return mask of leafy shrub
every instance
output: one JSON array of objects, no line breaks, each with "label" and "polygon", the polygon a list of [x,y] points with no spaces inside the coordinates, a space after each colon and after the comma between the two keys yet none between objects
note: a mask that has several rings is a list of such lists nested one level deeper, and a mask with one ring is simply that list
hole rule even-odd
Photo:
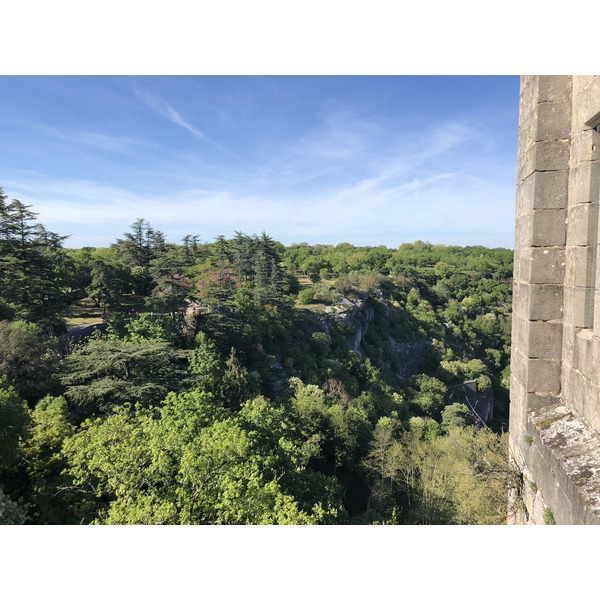
[{"label": "leafy shrub", "polygon": [[543,515],[544,520],[544,524],[549,525],[555,525],[556,523],[552,512],[550,508],[546,508],[544,512],[544,517]]},{"label": "leafy shrub", "polygon": [[315,302],[315,291],[312,287],[301,290],[298,294],[298,300],[300,304],[311,304]]}]

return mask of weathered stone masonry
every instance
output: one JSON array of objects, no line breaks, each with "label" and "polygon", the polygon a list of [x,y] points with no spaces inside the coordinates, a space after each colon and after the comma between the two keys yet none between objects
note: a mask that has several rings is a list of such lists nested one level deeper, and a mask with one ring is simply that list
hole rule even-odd
[{"label": "weathered stone masonry", "polygon": [[511,456],[523,475],[522,502],[511,522],[538,524],[554,519],[557,524],[600,524],[600,263],[598,256],[598,215],[600,199],[600,134],[596,129],[600,124],[600,76],[523,76],[521,80],[516,215],[510,433]]}]

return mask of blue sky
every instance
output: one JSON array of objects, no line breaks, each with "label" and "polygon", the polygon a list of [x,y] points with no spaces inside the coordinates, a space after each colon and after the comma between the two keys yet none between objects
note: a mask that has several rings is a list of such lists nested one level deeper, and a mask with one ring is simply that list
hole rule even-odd
[{"label": "blue sky", "polygon": [[189,233],[211,242],[219,233],[231,238],[236,230],[249,234],[265,232],[285,244],[296,242],[395,246],[418,239],[443,244],[513,247],[519,80],[517,76],[15,76],[0,76],[0,184],[7,195],[31,205],[48,229],[70,237],[66,246],[108,246],[138,218],[143,217],[175,243]]}]

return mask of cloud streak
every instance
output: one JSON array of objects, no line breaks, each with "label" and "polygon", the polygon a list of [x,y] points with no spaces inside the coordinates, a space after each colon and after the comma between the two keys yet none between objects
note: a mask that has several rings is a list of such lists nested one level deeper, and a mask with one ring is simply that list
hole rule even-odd
[{"label": "cloud streak", "polygon": [[173,123],[185,129],[200,139],[211,144],[223,152],[230,152],[195,127],[182,117],[180,113],[176,110],[165,100],[157,96],[141,90],[135,89],[135,92],[148,107]]}]

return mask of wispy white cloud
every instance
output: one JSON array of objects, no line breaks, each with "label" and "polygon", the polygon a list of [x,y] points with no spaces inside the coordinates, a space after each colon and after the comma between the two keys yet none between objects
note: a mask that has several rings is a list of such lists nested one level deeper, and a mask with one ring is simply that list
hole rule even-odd
[{"label": "wispy white cloud", "polygon": [[78,146],[85,146],[117,153],[132,155],[139,152],[140,148],[155,146],[151,141],[145,138],[110,134],[108,133],[89,130],[82,130],[71,128],[59,128],[38,120],[19,118],[18,123],[19,127],[36,135],[38,147],[50,144],[55,140]]},{"label": "wispy white cloud", "polygon": [[355,166],[360,165],[359,170],[364,170],[371,151],[379,142],[384,132],[380,124],[375,120],[370,120],[346,111],[327,111],[320,115],[318,123],[311,129],[270,153],[268,159],[257,168],[253,179],[265,189],[271,187],[278,187],[282,189],[303,185],[309,182],[318,184],[318,180],[324,181],[332,177],[344,177],[344,173],[354,172],[356,176]]},{"label": "wispy white cloud", "polygon": [[102,149],[108,151],[125,154],[132,154],[139,151],[140,147],[147,147],[153,145],[147,140],[138,139],[129,137],[109,135],[101,133],[86,131],[81,131],[77,132],[57,132],[57,135],[63,140],[71,143],[75,143]]},{"label": "wispy white cloud", "polygon": [[137,89],[135,89],[135,93],[140,97],[147,106],[173,123],[187,130],[197,137],[213,145],[223,152],[230,152],[198,129],[192,125],[176,110],[164,99],[156,95]]}]

